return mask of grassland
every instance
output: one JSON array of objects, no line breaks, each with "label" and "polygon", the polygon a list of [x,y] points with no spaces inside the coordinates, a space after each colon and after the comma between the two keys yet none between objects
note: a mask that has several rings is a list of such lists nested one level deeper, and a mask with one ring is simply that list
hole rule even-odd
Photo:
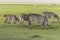
[{"label": "grassland", "polygon": [[34,25],[32,29],[30,29],[25,26],[24,25],[19,28],[15,25],[17,24],[15,24],[12,26],[8,24],[7,24],[6,28],[3,24],[3,15],[8,13],[16,15],[17,17],[22,13],[39,13],[40,14],[44,11],[51,11],[55,13],[60,17],[60,6],[59,5],[54,7],[50,7],[46,5],[45,6],[41,6],[37,5],[39,6],[35,6],[29,5],[31,6],[25,5],[0,5],[0,40],[60,40],[60,23],[48,23],[52,26],[47,26],[50,28],[48,29],[41,29],[41,27],[37,25]]}]

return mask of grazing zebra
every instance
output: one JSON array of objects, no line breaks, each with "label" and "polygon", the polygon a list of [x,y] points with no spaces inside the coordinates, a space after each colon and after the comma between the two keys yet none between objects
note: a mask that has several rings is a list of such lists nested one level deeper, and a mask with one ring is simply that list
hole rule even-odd
[{"label": "grazing zebra", "polygon": [[19,18],[23,20],[27,21],[27,26],[30,28],[32,28],[32,23],[33,21],[41,24],[43,27],[48,28],[48,21],[46,17],[45,15],[45,17],[39,14],[35,14],[31,13],[29,14],[22,14]]},{"label": "grazing zebra", "polygon": [[13,24],[14,20],[18,22],[16,23],[19,24],[19,18],[16,17],[16,15],[9,14],[5,14],[4,17],[4,23],[5,23],[9,20],[11,20],[11,26]]},{"label": "grazing zebra", "polygon": [[46,16],[48,18],[55,19],[58,24],[59,22],[59,18],[55,13],[46,11],[44,12],[42,12],[42,16]]}]

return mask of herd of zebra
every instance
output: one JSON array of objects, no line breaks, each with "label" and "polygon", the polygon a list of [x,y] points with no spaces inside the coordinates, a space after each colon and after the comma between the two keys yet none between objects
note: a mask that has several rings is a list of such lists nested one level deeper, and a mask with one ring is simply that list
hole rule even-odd
[{"label": "herd of zebra", "polygon": [[42,28],[46,28],[47,29],[49,24],[48,23],[48,18],[50,18],[55,19],[57,23],[59,23],[59,19],[58,15],[57,15],[53,12],[44,11],[44,12],[41,13],[43,14],[39,14],[35,13],[36,14],[32,13],[28,13],[28,14],[23,13],[18,17],[16,17],[16,15],[9,14],[5,14],[4,17],[4,23],[6,24],[8,20],[11,20],[11,26],[14,22],[14,19],[20,27],[21,23],[21,22],[26,21],[28,23],[26,23],[29,28],[32,28],[32,22],[35,22],[40,24],[41,26],[42,24]]}]

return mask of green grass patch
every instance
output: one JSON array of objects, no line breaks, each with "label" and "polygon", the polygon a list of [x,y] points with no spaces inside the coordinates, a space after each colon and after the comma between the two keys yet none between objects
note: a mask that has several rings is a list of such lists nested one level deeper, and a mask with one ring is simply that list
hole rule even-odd
[{"label": "green grass patch", "polygon": [[19,28],[18,28],[15,23],[12,27],[10,24],[7,24],[7,26],[4,26],[3,23],[3,15],[6,14],[13,14],[17,16],[18,16],[22,13],[36,13],[40,14],[44,11],[51,11],[58,15],[60,18],[60,6],[59,5],[54,7],[50,7],[46,5],[47,6],[43,5],[45,6],[38,6],[40,5],[35,6],[29,5],[31,6],[25,5],[9,5],[5,4],[7,5],[0,5],[0,40],[60,40],[60,23],[50,23],[49,21],[50,26],[47,27],[50,29],[41,29],[41,26],[37,25],[33,25],[33,27],[34,28],[30,29],[23,25]]}]

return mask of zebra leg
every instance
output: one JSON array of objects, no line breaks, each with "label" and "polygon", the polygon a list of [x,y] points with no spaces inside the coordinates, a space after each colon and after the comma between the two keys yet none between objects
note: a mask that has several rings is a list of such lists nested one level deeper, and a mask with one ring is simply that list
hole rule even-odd
[{"label": "zebra leg", "polygon": [[13,26],[14,18],[12,18],[11,22],[11,26],[12,24]]},{"label": "zebra leg", "polygon": [[27,21],[27,26],[30,28],[32,28],[32,26],[31,23],[32,25],[31,21]]}]

